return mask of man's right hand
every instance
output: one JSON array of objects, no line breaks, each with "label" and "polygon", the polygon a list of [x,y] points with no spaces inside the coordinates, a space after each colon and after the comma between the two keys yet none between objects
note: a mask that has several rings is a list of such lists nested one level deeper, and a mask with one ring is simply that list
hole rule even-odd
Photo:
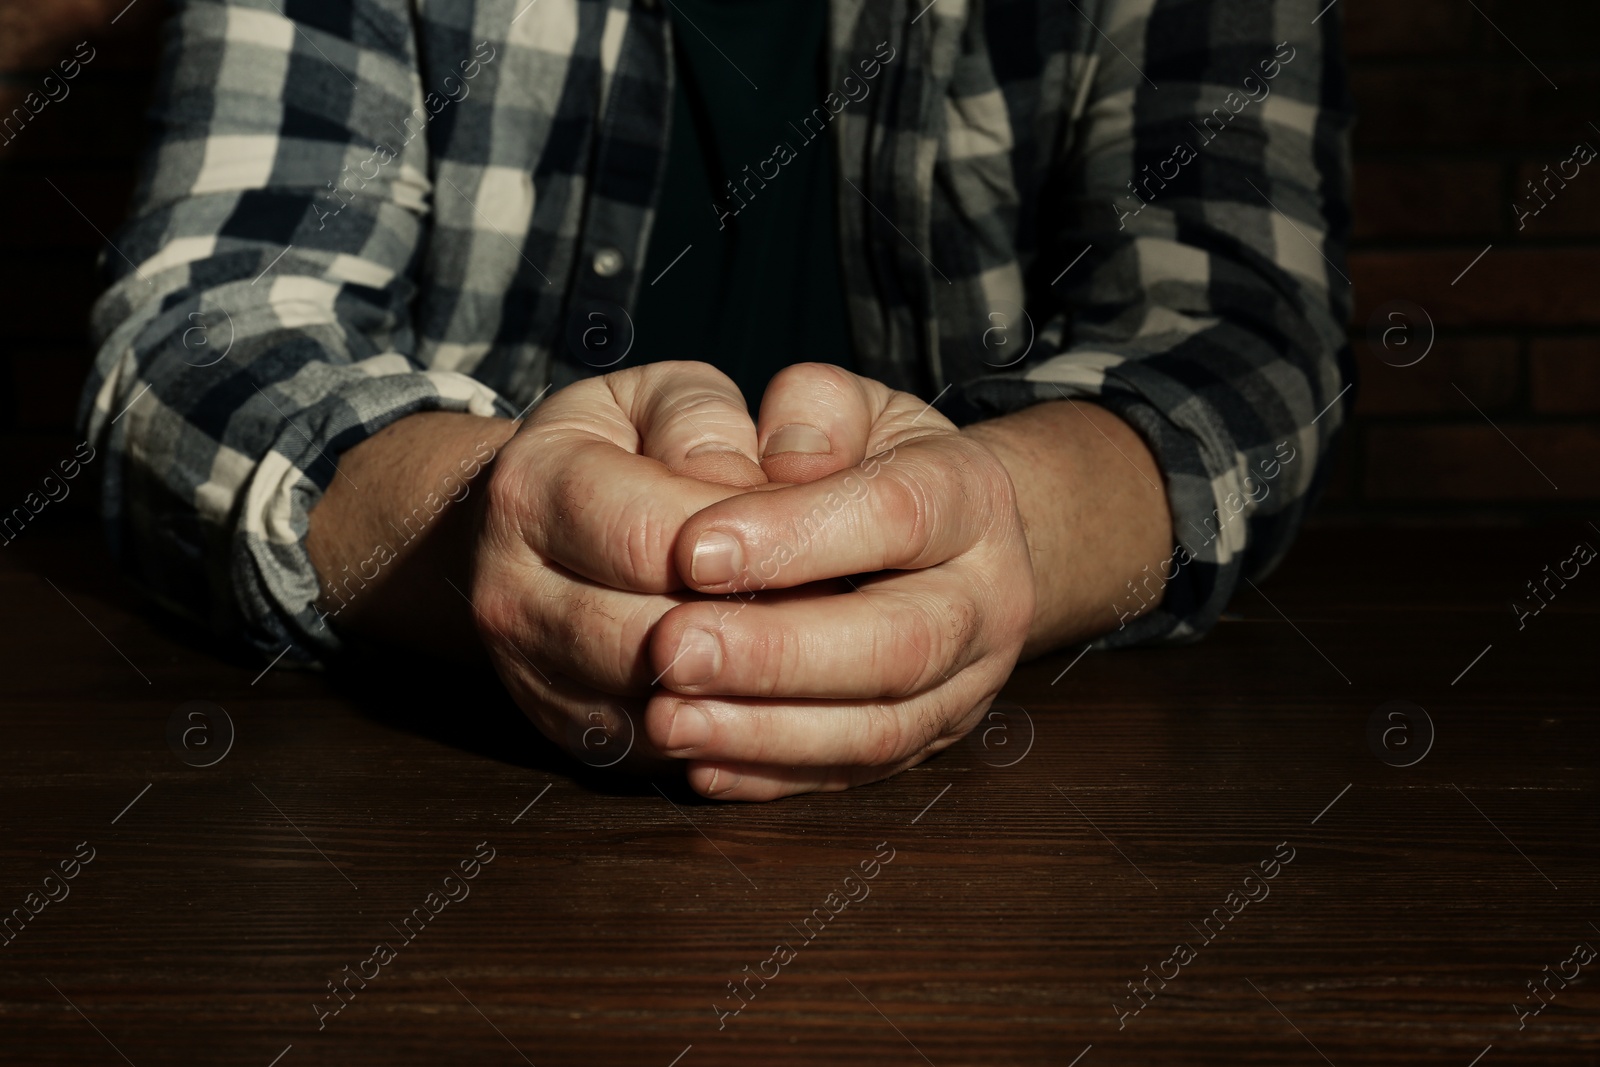
[{"label": "man's right hand", "polygon": [[642,727],[643,706],[655,680],[646,644],[659,618],[689,597],[674,562],[674,544],[683,523],[703,508],[767,482],[758,463],[755,425],[734,382],[704,363],[656,363],[574,383],[544,401],[502,448],[471,501],[472,561],[469,595],[479,635],[508,691],[544,734],[590,766],[649,764],[659,757]]}]

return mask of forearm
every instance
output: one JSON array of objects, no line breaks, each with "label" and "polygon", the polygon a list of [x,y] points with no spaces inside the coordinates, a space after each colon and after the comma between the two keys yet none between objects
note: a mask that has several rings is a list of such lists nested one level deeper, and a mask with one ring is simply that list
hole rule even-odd
[{"label": "forearm", "polygon": [[[1036,588],[1036,614],[1023,654],[1027,659],[1106,632],[1122,624],[1116,605],[1127,599],[1128,583],[1157,573],[1172,554],[1172,524],[1162,473],[1148,447],[1130,426],[1108,410],[1090,403],[1062,400],[1037,404],[1005,416],[971,425],[964,431],[997,454],[1013,480],[1031,554]],[[1146,607],[1159,602],[1157,594]]]},{"label": "forearm", "polygon": [[514,421],[450,412],[423,412],[403,418],[342,454],[337,475],[310,514],[306,546],[323,589],[317,605],[323,622],[345,634],[460,656],[476,656],[479,648],[467,599],[473,528],[470,495],[481,490],[489,462],[519,425]]}]

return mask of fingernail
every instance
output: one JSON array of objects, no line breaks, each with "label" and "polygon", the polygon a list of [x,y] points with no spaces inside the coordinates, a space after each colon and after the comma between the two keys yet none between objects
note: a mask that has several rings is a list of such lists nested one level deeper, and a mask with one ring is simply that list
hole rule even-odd
[{"label": "fingernail", "polygon": [[691,562],[691,578],[695,583],[708,585],[732,581],[742,566],[742,549],[738,541],[727,534],[713,531],[704,534],[696,541]]},{"label": "fingernail", "polygon": [[691,627],[683,633],[672,668],[673,679],[679,685],[698,685],[706,682],[716,675],[721,665],[721,645],[709,631]]},{"label": "fingernail", "polygon": [[670,751],[680,751],[700,748],[709,741],[711,732],[711,723],[708,716],[697,706],[686,702],[678,705],[670,730],[666,748]]},{"label": "fingernail", "polygon": [[769,437],[763,457],[785,452],[804,453],[827,453],[831,451],[831,444],[826,434],[816,427],[804,424],[791,424],[779,428]]},{"label": "fingernail", "polygon": [[715,767],[704,794],[709,797],[719,795],[730,791],[742,782],[742,776],[733,772],[720,767]]},{"label": "fingernail", "polygon": [[743,455],[738,450],[724,443],[707,441],[690,449],[685,454],[685,458],[696,458],[703,455],[718,453],[726,453],[734,455]]}]

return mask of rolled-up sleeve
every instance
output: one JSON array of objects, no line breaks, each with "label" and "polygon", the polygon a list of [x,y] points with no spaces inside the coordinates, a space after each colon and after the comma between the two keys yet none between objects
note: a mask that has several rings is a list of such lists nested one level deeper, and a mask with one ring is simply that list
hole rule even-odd
[{"label": "rolled-up sleeve", "polygon": [[1345,331],[1352,296],[1344,265],[1348,229],[1350,112],[1335,11],[1316,17],[1321,4],[1175,0],[1109,0],[1084,9],[1097,25],[1099,46],[1081,80],[1071,153],[1050,196],[1063,198],[1062,225],[1045,240],[1037,344],[1043,355],[1018,368],[962,384],[968,400],[990,415],[1051,399],[1086,398],[1108,408],[1141,433],[1161,467],[1173,520],[1174,555],[1139,587],[1162,595],[1158,607],[1101,639],[1103,646],[1194,639],[1213,627],[1239,583],[1267,572],[1281,559],[1326,478],[1331,448],[1353,400],[1354,368]]},{"label": "rolled-up sleeve", "polygon": [[153,127],[129,222],[113,238],[103,260],[111,285],[93,309],[97,357],[83,396],[80,420],[104,456],[103,505],[111,547],[126,571],[159,600],[269,658],[312,663],[340,645],[312,608],[320,586],[304,546],[309,512],[334,477],[339,454],[406,414],[427,409],[506,414],[506,403],[472,377],[419,364],[409,311],[431,193],[427,139],[407,117],[424,112],[408,5],[401,0],[327,0],[281,8],[271,3],[180,2],[166,26],[162,75],[152,114]]}]

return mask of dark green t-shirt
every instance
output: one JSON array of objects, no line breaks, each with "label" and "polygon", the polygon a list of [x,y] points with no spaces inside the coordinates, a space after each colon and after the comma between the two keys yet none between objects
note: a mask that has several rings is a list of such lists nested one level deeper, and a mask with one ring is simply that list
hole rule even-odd
[{"label": "dark green t-shirt", "polygon": [[754,416],[768,379],[782,367],[807,360],[853,367],[838,263],[834,155],[829,129],[820,135],[799,125],[826,97],[823,47],[827,5],[819,0],[670,0],[677,74],[669,153],[634,317],[636,345],[642,362],[671,359],[700,360],[719,367],[739,384]]}]

